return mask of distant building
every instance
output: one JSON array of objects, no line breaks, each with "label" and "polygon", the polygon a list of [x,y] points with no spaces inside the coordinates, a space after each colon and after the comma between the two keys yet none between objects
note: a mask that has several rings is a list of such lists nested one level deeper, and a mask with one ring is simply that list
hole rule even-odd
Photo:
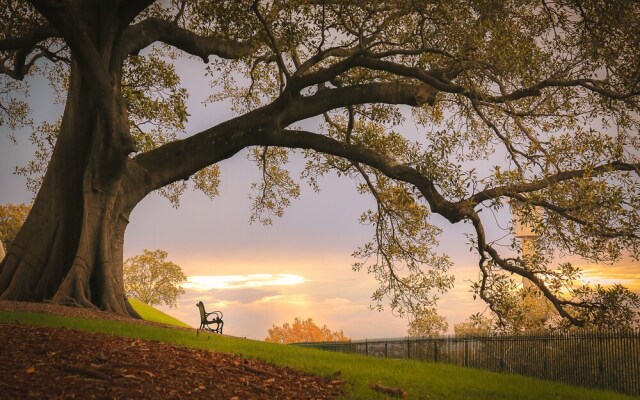
[{"label": "distant building", "polygon": [[[521,240],[521,255],[523,259],[530,258],[535,255],[535,242],[538,235],[530,224],[523,222],[520,216],[517,204],[515,208],[512,202],[512,209],[514,225],[515,237]],[[523,277],[523,286],[526,288],[532,287],[533,283],[528,279]],[[542,216],[542,208],[538,207],[535,207],[535,212],[538,216]]]}]

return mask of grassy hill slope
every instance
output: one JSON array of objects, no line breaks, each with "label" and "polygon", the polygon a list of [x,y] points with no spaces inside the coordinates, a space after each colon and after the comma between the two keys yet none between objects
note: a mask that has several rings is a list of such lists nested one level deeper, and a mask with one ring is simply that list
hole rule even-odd
[{"label": "grassy hill slope", "polygon": [[565,400],[621,400],[634,398],[614,393],[587,389],[515,375],[501,374],[469,368],[415,361],[384,359],[324,351],[202,333],[197,337],[195,330],[184,330],[111,321],[63,317],[46,314],[0,311],[0,323],[24,323],[57,326],[142,339],[163,341],[171,344],[213,351],[238,354],[248,358],[257,358],[279,365],[306,371],[320,376],[333,377],[347,382],[346,399],[385,399],[384,395],[372,391],[369,386],[376,384],[405,389],[411,399],[448,400],[535,400],[542,399]]},{"label": "grassy hill slope", "polygon": [[132,306],[140,315],[143,319],[148,321],[157,322],[180,327],[192,328],[191,326],[161,311],[136,299],[129,299],[129,301]]}]

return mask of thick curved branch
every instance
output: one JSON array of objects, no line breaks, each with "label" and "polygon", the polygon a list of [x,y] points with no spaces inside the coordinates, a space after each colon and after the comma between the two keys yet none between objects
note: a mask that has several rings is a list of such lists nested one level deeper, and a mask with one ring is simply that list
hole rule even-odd
[{"label": "thick curved branch", "polygon": [[433,182],[424,175],[412,167],[404,164],[399,164],[383,155],[361,145],[345,143],[323,135],[301,130],[284,130],[279,132],[260,135],[257,139],[263,144],[292,148],[308,149],[330,155],[341,157],[356,163],[367,165],[378,170],[389,178],[409,183],[418,188],[429,204],[432,211],[441,215],[453,223],[457,222],[465,218],[470,211],[466,203],[453,203],[445,199],[437,190]]},{"label": "thick curved branch", "polygon": [[428,71],[418,67],[412,67],[368,56],[366,52],[361,50],[346,58],[326,68],[315,71],[302,76],[294,84],[297,89],[315,85],[329,81],[341,74],[358,67],[362,67],[374,70],[391,73],[399,77],[413,78],[423,82],[441,91],[451,93],[464,93],[468,91],[462,86],[452,83],[445,77],[445,73],[450,73],[453,71],[436,70]]},{"label": "thick curved branch", "polygon": [[486,242],[486,237],[483,225],[480,218],[474,210],[470,216],[472,222],[477,236],[477,248],[481,256],[480,265],[483,275],[480,293],[481,298],[490,305],[494,305],[492,299],[487,296],[485,292],[488,275],[485,264],[486,260],[486,254],[501,268],[505,271],[513,273],[530,280],[554,306],[560,315],[568,320],[573,324],[577,326],[583,326],[585,322],[575,317],[565,310],[565,306],[586,307],[593,306],[589,304],[578,303],[561,299],[554,295],[546,286],[544,282],[535,275],[532,271],[518,266],[503,259],[493,247]]},{"label": "thick curved branch", "polygon": [[292,123],[324,113],[333,109],[367,103],[403,104],[414,106],[421,106],[425,104],[433,104],[437,91],[425,84],[389,83],[373,83],[348,86],[334,89],[322,90],[311,96],[303,97],[296,97],[287,104],[287,109],[283,112],[281,122],[284,127]]},{"label": "thick curved branch", "polygon": [[469,206],[465,203],[450,203],[436,189],[434,183],[410,166],[401,165],[363,146],[342,142],[322,135],[304,131],[282,130],[287,126],[295,122],[318,115],[337,108],[366,103],[404,104],[417,106],[434,101],[436,92],[433,88],[423,84],[414,85],[396,82],[363,84],[321,91],[309,97],[295,97],[283,96],[267,106],[231,120],[182,140],[173,142],[134,158],[148,172],[149,180],[146,185],[149,192],[179,179],[185,179],[204,167],[233,155],[245,147],[259,145],[310,149],[374,167],[390,177],[414,184],[424,195],[433,211],[439,213],[452,222],[457,222],[465,218]]},{"label": "thick curved branch", "polygon": [[300,65],[296,70],[293,76],[296,78],[299,78],[305,75],[310,69],[326,59],[333,57],[337,57],[346,58],[354,55],[359,52],[360,46],[350,48],[336,47],[320,51],[315,55],[311,57]]},{"label": "thick curved branch", "polygon": [[135,54],[155,42],[159,41],[201,58],[206,63],[212,54],[227,59],[236,59],[247,55],[257,47],[257,39],[251,39],[245,42],[231,41],[215,36],[200,36],[171,22],[157,18],[148,18],[132,26],[125,31],[122,48],[123,58],[129,54]]},{"label": "thick curved branch", "polygon": [[[5,62],[10,62],[10,57],[0,59],[0,72],[16,80],[23,80],[38,60],[44,58],[48,59],[53,62],[57,62],[62,61],[68,63],[71,61],[67,58],[59,55],[66,47],[55,52],[39,45],[34,48],[26,48],[16,51],[13,57],[13,68],[6,66]],[[34,54],[34,50],[39,50]]]},{"label": "thick curved branch", "polygon": [[228,158],[247,147],[258,144],[252,138],[261,133],[266,120],[262,118],[254,112],[225,122],[184,139],[171,142],[152,150],[138,155],[130,160],[129,173],[124,183],[125,191],[131,190],[136,194],[131,197],[132,207],[145,196],[152,191],[179,180],[185,180],[203,168]]},{"label": "thick curved branch", "polygon": [[[47,22],[19,37],[9,38],[0,40],[0,51],[15,51],[13,55],[13,61],[9,61],[10,55],[2,60],[4,64],[0,66],[0,72],[5,74],[16,80],[22,80],[29,72],[31,68],[37,60],[43,57],[50,58],[51,52],[47,52],[42,49],[28,60],[29,55],[39,48],[38,44],[43,41],[52,38],[59,37],[59,34],[51,24]],[[13,64],[13,68],[7,67],[5,63],[7,60]]]},{"label": "thick curved branch", "polygon": [[[27,61],[27,56],[35,49],[32,47],[30,48],[26,48],[16,51],[11,62],[10,57],[4,58],[1,60],[0,68],[0,72],[16,80],[23,80],[25,76],[29,73],[29,71],[34,64],[36,60],[42,57],[42,53],[37,54],[32,57],[31,60]],[[7,62],[13,64],[12,67],[5,66]]]},{"label": "thick curved branch", "polygon": [[[501,258],[495,249],[486,243],[484,229],[477,213],[470,206],[468,202],[452,203],[443,198],[437,191],[430,180],[411,167],[398,164],[382,155],[361,146],[344,143],[328,137],[310,132],[288,130],[275,134],[261,136],[264,140],[272,145],[294,148],[310,149],[327,154],[342,157],[357,163],[365,164],[378,170],[390,178],[409,183],[419,189],[429,204],[433,212],[440,214],[453,223],[465,218],[471,219],[478,235],[478,249],[484,261],[487,255],[499,266],[506,271],[514,273],[531,280],[552,303],[561,315],[576,325],[583,325],[584,321],[577,319],[565,310],[565,306],[586,307],[592,307],[594,304],[578,303],[561,299],[554,295],[533,272],[513,264]],[[492,299],[484,298],[490,304]]]},{"label": "thick curved branch", "polygon": [[[291,130],[281,130],[274,125],[274,110],[272,105],[226,122],[185,139],[169,143],[154,150],[136,156],[133,161],[144,175],[144,190],[136,189],[143,195],[138,200],[153,190],[180,179],[186,179],[199,170],[214,163],[230,157],[246,147],[258,145],[308,149],[340,157],[376,168],[389,177],[413,184],[420,190],[434,212],[439,213],[454,223],[465,218],[467,205],[462,203],[450,203],[437,190],[432,182],[412,167],[399,164],[363,146],[341,142],[323,135],[305,131]],[[348,96],[348,89],[361,93],[363,88],[346,88],[341,96],[319,97],[296,105],[300,112],[294,116],[306,115],[304,107],[318,107],[333,98]],[[397,90],[416,91],[416,87],[395,85]],[[137,185],[140,179],[136,178]]]},{"label": "thick curved branch", "polygon": [[622,100],[628,100],[633,97],[640,95],[640,91],[634,90],[625,93],[602,87],[603,82],[592,79],[568,79],[564,80],[552,78],[545,79],[531,86],[497,96],[476,91],[455,83],[450,79],[461,73],[460,66],[453,66],[446,70],[433,70],[429,71],[418,67],[412,67],[390,61],[377,58],[373,53],[361,51],[330,66],[299,77],[294,84],[296,90],[326,82],[354,68],[361,67],[419,80],[443,92],[460,94],[470,99],[482,102],[498,104],[519,100],[524,98],[540,96],[544,89],[555,87],[581,87],[607,97]]},{"label": "thick curved branch", "polygon": [[39,43],[50,38],[60,37],[56,29],[48,22],[30,31],[19,37],[2,39],[0,41],[0,50],[15,50],[33,48]]},{"label": "thick curved branch", "polygon": [[495,199],[501,196],[510,196],[515,193],[529,193],[539,191],[549,187],[551,185],[557,183],[587,176],[599,176],[614,171],[638,171],[640,168],[640,163],[634,164],[615,161],[614,162],[603,164],[588,170],[582,169],[567,171],[563,171],[532,182],[519,185],[503,186],[496,187],[484,190],[475,194],[468,199],[472,204],[478,204],[487,200]]}]

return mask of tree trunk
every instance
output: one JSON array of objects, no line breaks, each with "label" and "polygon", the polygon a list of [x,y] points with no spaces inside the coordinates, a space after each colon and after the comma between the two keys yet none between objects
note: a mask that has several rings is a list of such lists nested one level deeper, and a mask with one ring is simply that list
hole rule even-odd
[{"label": "tree trunk", "polygon": [[[59,304],[96,308],[121,314],[139,317],[128,303],[123,287],[122,262],[124,234],[131,208],[120,190],[127,161],[127,148],[114,132],[115,121],[127,120],[126,112],[122,106],[115,109],[122,115],[108,116],[112,120],[107,120],[97,103],[98,96],[119,96],[119,76],[114,76],[114,89],[112,93],[97,93],[91,88],[76,61],[72,61],[68,97],[58,138],[40,190],[26,221],[0,265],[0,300],[49,301]],[[116,46],[105,46],[109,50],[100,53],[108,61]],[[121,72],[117,65],[115,75]]]},{"label": "tree trunk", "polygon": [[[67,101],[58,138],[41,187],[28,217],[0,265],[0,300],[49,301],[59,304],[96,308],[121,314],[139,317],[127,301],[123,281],[123,242],[129,214],[135,205],[151,191],[179,179],[185,179],[199,169],[232,155],[249,144],[239,124],[226,124],[194,140],[174,142],[147,156],[141,155],[133,159],[127,157],[133,150],[128,117],[121,93],[123,32],[135,15],[151,1],[144,0],[51,3],[34,1],[34,5],[55,27],[69,46],[72,57]],[[206,144],[215,148],[194,158],[191,153],[195,147],[202,147]]]}]

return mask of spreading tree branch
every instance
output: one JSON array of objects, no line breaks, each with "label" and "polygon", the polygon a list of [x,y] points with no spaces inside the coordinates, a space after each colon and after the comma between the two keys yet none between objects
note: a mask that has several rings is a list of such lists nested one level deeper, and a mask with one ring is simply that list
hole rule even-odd
[{"label": "spreading tree branch", "polygon": [[500,186],[486,189],[471,196],[468,200],[474,204],[478,204],[484,201],[498,198],[499,196],[520,193],[530,193],[539,191],[545,189],[554,184],[588,176],[600,176],[615,171],[632,171],[637,172],[640,168],[640,163],[634,164],[613,161],[613,162],[602,164],[588,170],[584,169],[579,169],[559,172],[531,182],[518,185]]},{"label": "spreading tree branch", "polygon": [[294,84],[296,89],[315,85],[329,81],[339,75],[357,67],[362,67],[378,71],[391,73],[399,77],[413,78],[421,81],[443,92],[460,94],[475,101],[496,104],[500,104],[520,100],[524,98],[541,96],[543,89],[558,87],[581,87],[609,98],[621,100],[627,100],[640,95],[640,91],[636,89],[625,92],[620,92],[604,87],[607,82],[586,78],[565,80],[552,78],[545,79],[531,86],[517,89],[511,92],[499,95],[491,95],[477,91],[456,83],[450,79],[463,71],[454,64],[446,70],[428,70],[418,67],[413,67],[391,61],[381,59],[366,51],[361,51],[330,66],[304,75],[297,79]]},{"label": "spreading tree branch", "polygon": [[225,39],[217,36],[202,36],[183,28],[172,22],[157,18],[151,17],[131,26],[125,31],[122,49],[123,55],[136,54],[141,50],[158,41],[170,45],[200,58],[207,64],[211,55],[229,59],[236,59],[250,54],[258,45],[257,37],[242,42]]},{"label": "spreading tree branch", "polygon": [[28,32],[18,37],[0,39],[0,51],[25,49],[26,48],[34,48],[39,43],[50,38],[60,37],[57,31],[53,26],[53,25],[47,22]]},{"label": "spreading tree branch", "polygon": [[[59,35],[54,27],[49,23],[45,23],[19,37],[8,38],[0,40],[0,51],[9,52],[13,51],[12,60],[10,62],[11,53],[1,60],[0,71],[5,74],[16,80],[23,80],[38,59],[45,57],[55,62],[55,53],[48,51],[38,44],[48,39],[59,37]],[[12,64],[12,68],[6,66],[7,61]],[[28,58],[35,50],[39,50],[37,53]]]},{"label": "spreading tree branch", "polygon": [[482,272],[482,277],[480,291],[480,296],[490,307],[493,311],[497,311],[495,302],[486,292],[486,286],[489,278],[487,264],[487,255],[497,265],[505,271],[513,273],[530,280],[554,306],[560,315],[568,320],[573,324],[577,326],[584,326],[585,321],[574,317],[571,313],[567,312],[565,306],[582,307],[593,307],[593,304],[575,302],[558,298],[535,273],[525,268],[519,266],[502,258],[496,250],[491,245],[486,242],[486,236],[484,228],[480,218],[476,211],[470,213],[469,218],[472,222],[477,236],[477,240],[476,247],[481,257],[479,262],[479,266]]}]

